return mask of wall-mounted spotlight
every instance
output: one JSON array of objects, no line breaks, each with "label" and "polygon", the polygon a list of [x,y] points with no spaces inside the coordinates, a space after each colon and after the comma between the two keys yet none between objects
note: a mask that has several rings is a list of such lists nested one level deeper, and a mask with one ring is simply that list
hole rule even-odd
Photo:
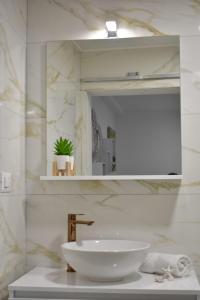
[{"label": "wall-mounted spotlight", "polygon": [[117,35],[117,25],[116,21],[112,20],[108,20],[107,22],[106,20],[106,28],[108,33],[108,37],[116,37]]}]

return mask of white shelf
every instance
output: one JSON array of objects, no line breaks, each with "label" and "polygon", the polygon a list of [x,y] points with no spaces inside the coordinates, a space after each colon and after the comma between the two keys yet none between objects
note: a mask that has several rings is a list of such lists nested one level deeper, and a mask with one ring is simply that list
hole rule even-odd
[{"label": "white shelf", "polygon": [[40,180],[47,181],[72,181],[81,180],[79,181],[90,180],[179,180],[183,179],[183,176],[181,175],[114,175],[110,176],[40,176]]}]

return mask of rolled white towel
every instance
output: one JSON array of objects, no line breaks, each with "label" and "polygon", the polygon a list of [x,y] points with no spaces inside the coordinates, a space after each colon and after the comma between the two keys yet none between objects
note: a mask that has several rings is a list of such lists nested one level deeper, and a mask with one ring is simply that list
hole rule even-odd
[{"label": "rolled white towel", "polygon": [[147,255],[143,263],[140,267],[140,271],[142,272],[149,273],[161,274],[162,275],[164,273],[163,268],[168,268],[170,265],[171,274],[175,277],[183,277],[188,276],[190,272],[192,269],[192,264],[191,260],[188,256],[184,255],[169,254],[165,253],[160,253],[152,252]]}]

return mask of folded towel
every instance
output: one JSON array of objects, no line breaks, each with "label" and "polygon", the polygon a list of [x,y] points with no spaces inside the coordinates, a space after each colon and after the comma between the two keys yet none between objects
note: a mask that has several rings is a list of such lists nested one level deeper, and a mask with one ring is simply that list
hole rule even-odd
[{"label": "folded towel", "polygon": [[184,255],[180,255],[163,253],[159,253],[153,252],[155,253],[149,253],[146,257],[143,263],[140,267],[140,271],[143,272],[147,273],[164,274],[164,272],[163,268],[165,269],[169,267],[170,267],[171,274],[175,277],[184,277],[188,275],[192,269],[192,264],[191,260],[188,256]]}]

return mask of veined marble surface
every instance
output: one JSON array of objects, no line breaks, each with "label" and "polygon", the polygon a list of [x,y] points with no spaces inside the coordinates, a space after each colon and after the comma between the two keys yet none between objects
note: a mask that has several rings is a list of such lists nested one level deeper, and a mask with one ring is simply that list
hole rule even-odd
[{"label": "veined marble surface", "polygon": [[[82,212],[87,214],[87,218],[95,219],[96,223],[91,227],[79,226],[78,231],[78,238],[94,238],[103,236],[145,239],[153,244],[153,249],[175,253],[184,252],[192,257],[195,267],[200,275],[200,241],[198,240],[200,219],[200,206],[199,202],[200,190],[200,140],[197,132],[200,127],[200,108],[199,104],[200,94],[199,76],[200,68],[199,54],[200,50],[200,35],[199,27],[200,3],[195,0],[179,0],[175,1],[149,0],[120,1],[116,0],[69,1],[61,0],[29,0],[29,22],[28,93],[27,130],[27,171],[28,215],[28,268],[38,265],[45,266],[59,266],[63,264],[59,245],[66,239],[66,212]],[[181,103],[182,139],[182,161],[184,178],[181,182],[153,181],[117,181],[107,182],[103,181],[85,182],[39,182],[39,176],[46,174],[46,151],[45,68],[45,41],[105,37],[104,22],[109,13],[118,19],[120,28],[119,37],[176,34],[180,34]]]},{"label": "veined marble surface", "polygon": [[11,172],[13,184],[11,193],[7,194],[0,194],[0,288],[0,300],[7,296],[7,285],[18,277],[24,272],[25,266],[25,72],[26,50],[26,19],[27,5],[26,0],[2,0],[0,3],[1,18],[0,27],[0,171]]},{"label": "veined marble surface", "polygon": [[106,37],[105,24],[105,20],[110,17],[116,19],[119,25],[118,37],[132,36],[171,35],[177,34],[180,35],[189,35],[200,34],[199,27],[199,15],[200,5],[198,0],[170,0],[166,1],[160,0],[135,0],[131,1],[127,0],[119,1],[121,0],[83,0],[79,1],[69,0],[33,0],[29,0],[29,34],[29,42],[86,38],[102,38]]},{"label": "veined marble surface", "polygon": [[93,220],[96,222],[91,226],[77,225],[77,239],[104,239],[108,238],[141,240],[152,243],[151,251],[156,251],[176,253],[185,253],[192,257],[197,272],[200,266],[199,253],[199,242],[197,238],[200,224],[199,219],[199,199],[198,195],[136,195],[47,195],[36,196],[33,195],[28,197],[27,216],[28,222],[27,226],[28,268],[30,269],[36,265],[51,266],[62,266],[64,263],[60,245],[66,241],[67,235],[67,231],[66,226],[68,213],[84,213],[81,219]]},{"label": "veined marble surface", "polygon": [[61,136],[70,139],[75,146],[75,106],[77,93],[80,89],[80,55],[76,45],[69,41],[65,41],[63,42],[51,42],[47,44],[47,94],[46,98],[47,102],[47,174],[52,174],[52,162],[54,158],[53,150],[55,141]]},{"label": "veined marble surface", "polygon": [[[157,39],[157,45],[152,45],[143,47],[139,47],[140,39],[136,39],[133,43],[132,48],[129,44],[129,48],[125,49],[114,49],[94,51],[87,51],[81,52],[81,78],[86,78],[107,77],[111,77],[124,76],[132,70],[137,71],[142,75],[158,74],[173,73],[179,73],[180,66],[180,62],[179,45],[175,46],[163,46],[161,40],[159,46],[159,36]],[[135,86],[140,86],[140,81],[135,82]]]}]

